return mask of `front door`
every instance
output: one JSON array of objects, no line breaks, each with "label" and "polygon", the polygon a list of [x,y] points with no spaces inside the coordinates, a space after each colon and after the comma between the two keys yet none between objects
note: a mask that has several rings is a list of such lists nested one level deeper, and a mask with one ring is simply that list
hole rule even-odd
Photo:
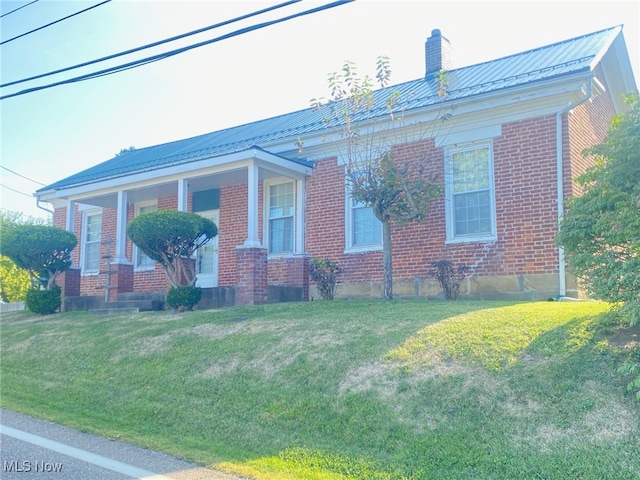
[{"label": "front door", "polygon": [[[216,236],[203,245],[197,250],[196,261],[196,286],[203,288],[210,288],[218,286],[218,245],[219,245],[217,234]],[[197,212],[202,216],[214,222],[218,227],[219,219],[219,210],[211,210],[209,211]]]}]

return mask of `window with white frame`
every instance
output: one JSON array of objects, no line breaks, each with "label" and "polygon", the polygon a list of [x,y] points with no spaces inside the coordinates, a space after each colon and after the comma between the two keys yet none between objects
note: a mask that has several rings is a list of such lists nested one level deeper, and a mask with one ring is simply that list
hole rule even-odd
[{"label": "window with white frame", "polygon": [[[134,264],[136,269],[144,270],[155,268],[155,261],[142,252],[135,244],[133,248]],[[136,217],[143,214],[157,211],[157,203],[154,201],[150,202],[140,202],[135,204],[135,215]]]},{"label": "window with white frame", "polygon": [[382,224],[375,216],[372,208],[353,198],[347,186],[346,206],[346,237],[347,250],[366,250],[379,249],[382,244]]},{"label": "window with white frame", "polygon": [[467,146],[463,148],[450,149],[446,158],[446,181],[447,241],[468,241],[485,240],[495,237],[495,207],[493,181],[493,167],[492,150],[490,144],[478,144]]},{"label": "window with white frame", "polygon": [[101,248],[102,224],[102,212],[99,210],[85,211],[83,215],[82,236],[82,270],[83,274],[98,274],[100,270]]},{"label": "window with white frame", "polygon": [[270,254],[285,254],[294,252],[294,233],[295,195],[294,182],[290,181],[286,182],[273,184],[267,184],[268,190],[268,204],[267,208],[268,216],[268,245]]}]

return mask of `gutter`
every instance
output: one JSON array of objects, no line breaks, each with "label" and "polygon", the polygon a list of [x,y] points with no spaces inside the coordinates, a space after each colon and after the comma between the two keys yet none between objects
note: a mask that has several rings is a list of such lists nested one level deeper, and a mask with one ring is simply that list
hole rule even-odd
[{"label": "gutter", "polygon": [[[590,99],[592,94],[592,83],[598,80],[591,76],[586,83],[584,96],[576,101],[568,105],[556,114],[556,158],[557,180],[557,201],[558,229],[562,220],[564,209],[564,190],[563,167],[563,134],[562,121],[563,117],[566,113]],[[566,293],[566,271],[564,247],[558,246],[559,278],[559,298],[565,297]],[[604,91],[604,87],[596,86],[597,89]]]}]

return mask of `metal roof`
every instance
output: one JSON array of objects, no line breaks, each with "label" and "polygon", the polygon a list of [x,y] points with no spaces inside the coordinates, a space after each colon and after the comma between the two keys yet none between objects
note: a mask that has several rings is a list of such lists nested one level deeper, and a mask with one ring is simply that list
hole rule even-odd
[{"label": "metal roof", "polygon": [[[433,77],[425,77],[375,91],[379,115],[386,115],[385,101],[389,93],[397,91],[402,101],[398,107],[408,111],[468,98],[591,70],[622,30],[621,25],[494,60],[448,71],[447,96],[439,98],[437,84]],[[38,192],[62,189],[188,163],[202,159],[218,157],[260,147],[268,151],[270,145],[291,139],[291,149],[297,137],[320,132],[326,128],[321,112],[308,108],[302,110],[185,139],[125,152],[109,160],[42,188]],[[288,157],[289,161],[306,164],[303,160]]]}]

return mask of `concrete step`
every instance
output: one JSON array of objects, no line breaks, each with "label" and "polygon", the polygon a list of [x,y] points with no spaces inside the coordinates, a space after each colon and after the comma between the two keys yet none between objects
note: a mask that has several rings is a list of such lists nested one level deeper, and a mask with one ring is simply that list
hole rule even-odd
[{"label": "concrete step", "polygon": [[123,300],[104,302],[101,308],[116,308],[120,309],[125,308],[137,308],[141,311],[153,311],[162,310],[164,307],[164,302],[148,299],[150,300]]}]

